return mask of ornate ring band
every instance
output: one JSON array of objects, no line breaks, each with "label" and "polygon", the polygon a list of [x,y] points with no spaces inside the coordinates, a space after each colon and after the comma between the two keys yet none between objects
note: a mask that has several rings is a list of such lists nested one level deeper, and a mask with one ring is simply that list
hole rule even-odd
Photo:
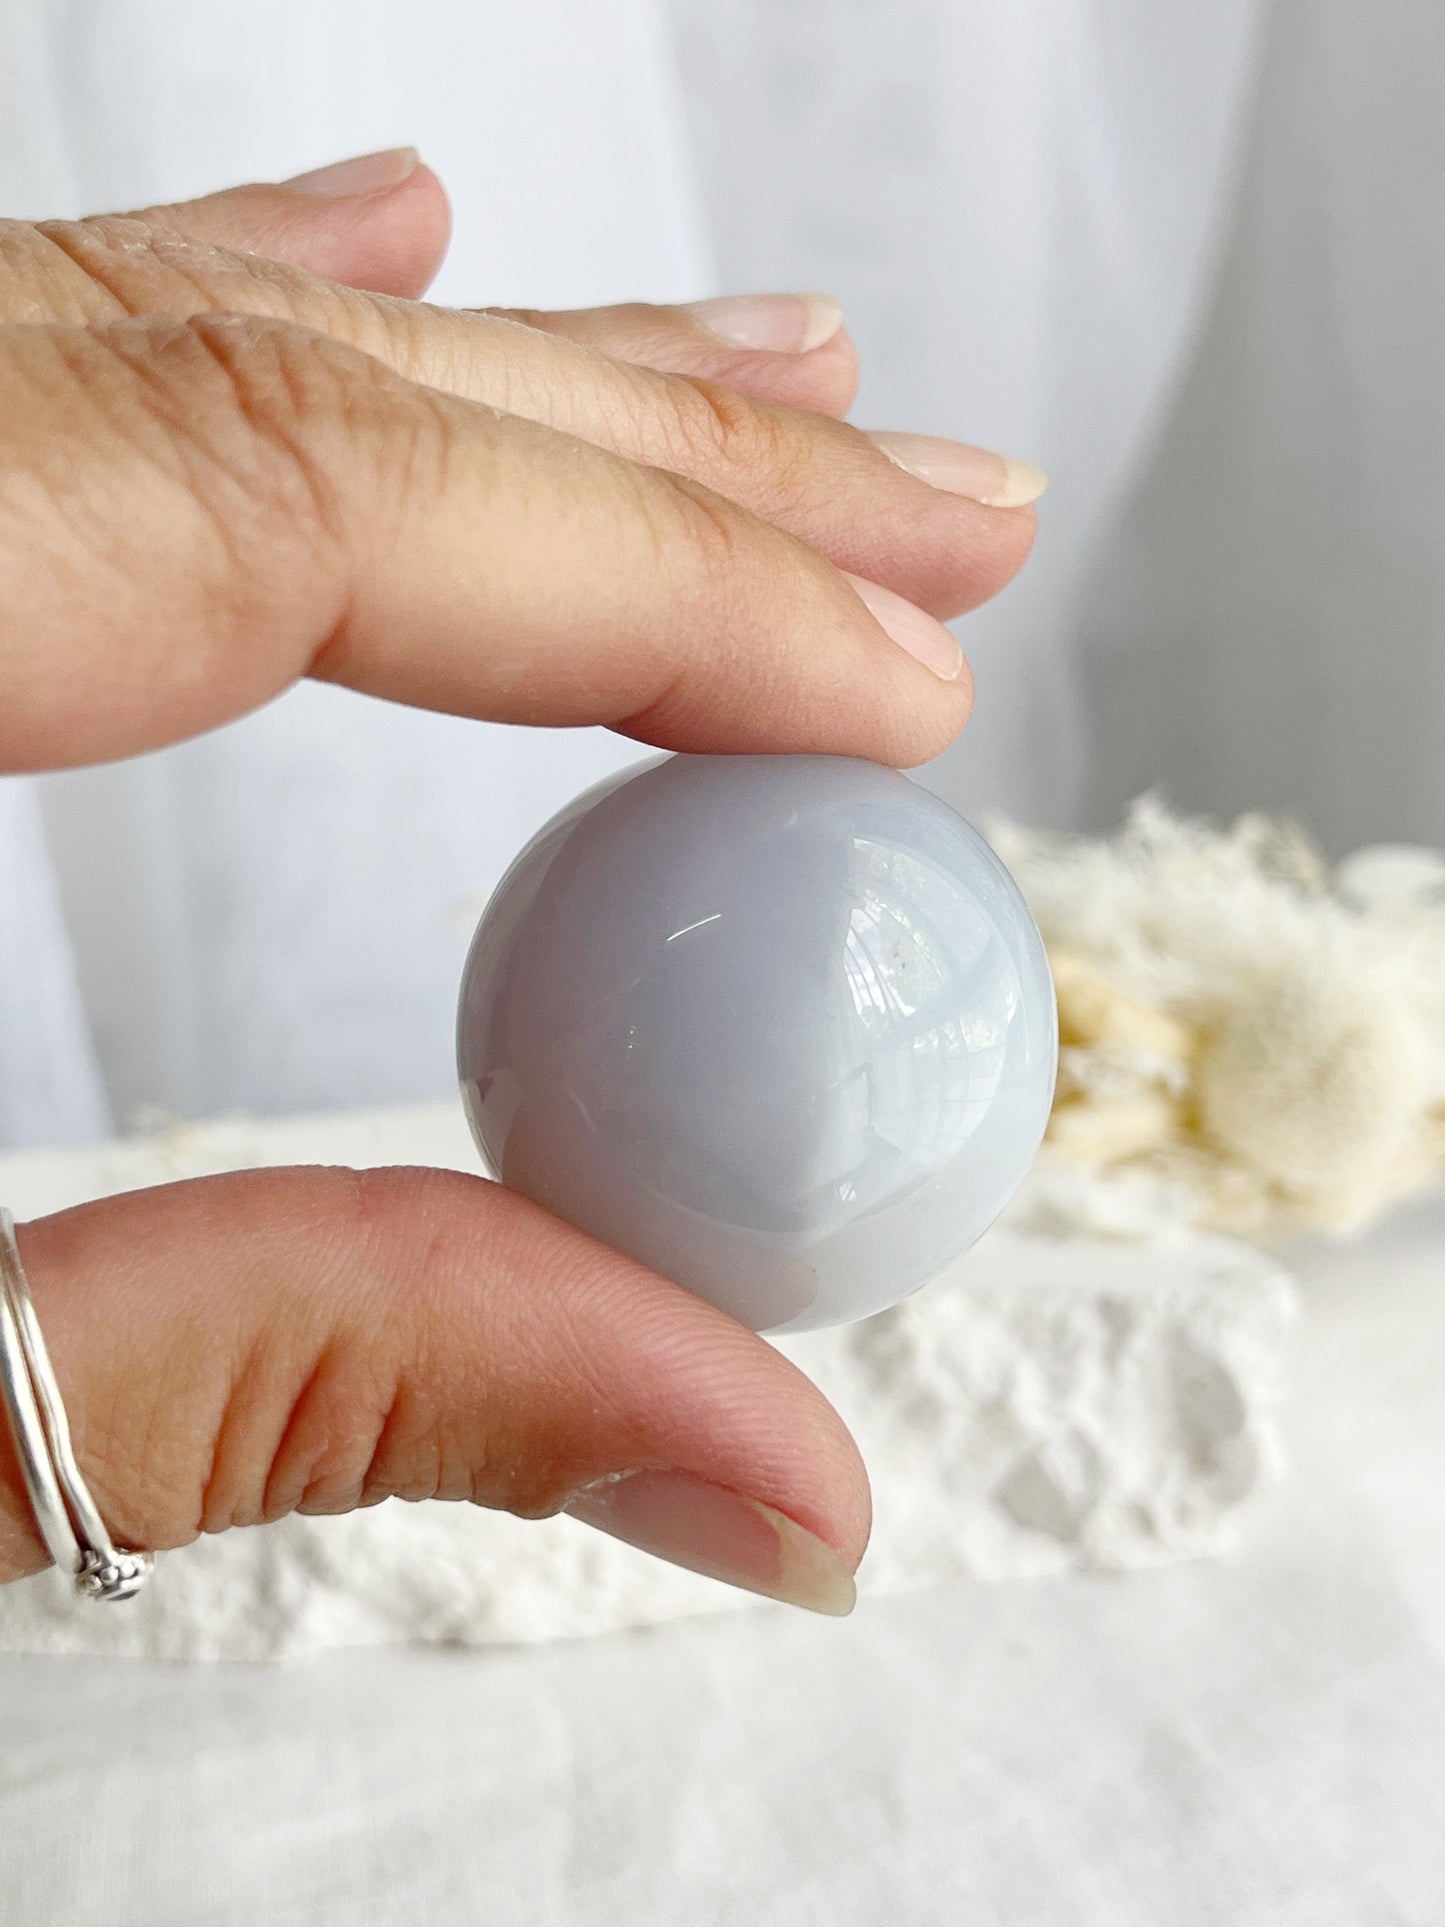
[{"label": "ornate ring band", "polygon": [[76,1463],[63,1402],[39,1327],[15,1237],[13,1216],[0,1206],[0,1390],[27,1494],[42,1538],[57,1567],[72,1574],[76,1591],[84,1597],[106,1602],[133,1597],[151,1576],[155,1556],[114,1545]]}]

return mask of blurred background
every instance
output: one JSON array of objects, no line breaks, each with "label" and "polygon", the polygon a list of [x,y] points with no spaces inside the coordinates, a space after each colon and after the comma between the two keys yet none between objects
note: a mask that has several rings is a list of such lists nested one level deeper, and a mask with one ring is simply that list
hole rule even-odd
[{"label": "blurred background", "polygon": [[[1184,810],[1287,812],[1336,854],[1371,840],[1445,842],[1445,378],[1445,224],[1441,224],[1445,13],[1427,0],[1217,0],[1208,8],[1162,8],[1150,0],[661,0],[422,0],[180,9],[161,0],[0,0],[0,213],[36,217],[132,206],[294,172],[369,147],[416,142],[452,192],[457,236],[436,299],[552,306],[806,286],[838,293],[864,361],[856,421],[957,436],[1041,462],[1053,476],[1034,559],[1014,588],[960,625],[979,679],[975,722],[924,779],[969,813],[1002,810],[1027,823],[1104,828],[1151,785]],[[568,795],[638,751],[598,732],[534,735],[421,716],[310,686],[216,736],[119,767],[0,785],[0,1144],[102,1137],[148,1106],[191,1117],[236,1107],[268,1112],[435,1096],[450,1088],[453,989],[474,910],[519,845]]]}]

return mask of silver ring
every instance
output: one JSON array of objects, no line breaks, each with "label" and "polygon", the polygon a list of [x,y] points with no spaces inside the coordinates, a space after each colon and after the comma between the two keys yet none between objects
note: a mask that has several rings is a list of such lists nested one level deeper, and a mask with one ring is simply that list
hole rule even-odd
[{"label": "silver ring", "polygon": [[149,1578],[155,1564],[152,1553],[117,1547],[111,1539],[76,1462],[63,1402],[39,1327],[16,1240],[12,1213],[0,1206],[0,1387],[23,1479],[40,1534],[57,1567],[72,1574],[76,1592],[90,1600],[111,1601],[133,1597]]}]

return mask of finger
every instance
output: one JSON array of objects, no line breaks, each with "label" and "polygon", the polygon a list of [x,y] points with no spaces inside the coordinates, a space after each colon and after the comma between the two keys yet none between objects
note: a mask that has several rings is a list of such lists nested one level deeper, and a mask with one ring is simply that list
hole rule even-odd
[{"label": "finger", "polygon": [[[123,1195],[28,1224],[18,1234],[37,1312],[67,1404],[81,1468],[116,1541],[154,1550],[295,1513],[335,1514],[391,1498],[464,1500],[534,1518],[564,1509],[683,1564],[819,1611],[847,1611],[870,1520],[866,1475],[844,1425],[809,1382],[766,1343],[716,1310],[488,1181],[446,1171],[300,1169],[232,1174]],[[8,1452],[0,1460],[0,1580],[39,1568],[45,1561]]]},{"label": "finger", "polygon": [[13,770],[105,761],[199,732],[260,704],[308,672],[395,701],[504,722],[609,725],[665,747],[695,750],[829,752],[912,766],[940,751],[965,723],[972,694],[958,645],[940,624],[886,591],[853,585],[801,542],[681,477],[637,465],[529,421],[414,385],[333,338],[261,319],[204,315],[186,323],[133,322],[92,329],[0,329],[0,458],[10,483],[0,499],[0,760]]},{"label": "finger", "polygon": [[327,281],[390,295],[420,297],[435,276],[447,251],[451,228],[450,208],[442,184],[409,147],[359,157],[276,184],[242,186],[196,200],[151,208],[132,218],[223,249],[289,263]]},{"label": "finger", "polygon": [[410,379],[529,417],[639,462],[684,474],[788,530],[849,572],[880,583],[940,617],[964,613],[1005,587],[1025,561],[1035,530],[1029,502],[1045,485],[1039,470],[966,445],[911,436],[893,439],[894,456],[861,431],[824,417],[752,401],[710,381],[655,372],[498,317],[359,296],[273,262],[217,253],[198,257],[192,245],[139,223],[47,224],[39,233],[52,250],[34,270],[46,280],[41,299],[58,318],[94,320],[125,313],[251,312],[282,316],[360,347]]},{"label": "finger", "polygon": [[[266,256],[351,288],[417,298],[433,279],[446,252],[452,222],[444,188],[411,147],[359,156],[276,184],[249,184],[187,202],[160,204],[125,217],[239,253]],[[842,417],[856,393],[859,363],[838,302],[828,295],[785,293],[719,297],[671,307],[640,303],[561,311],[490,308],[482,311],[662,372],[708,377],[754,396]]]},{"label": "finger", "polygon": [[751,397],[842,418],[853,402],[858,380],[857,351],[844,325],[841,305],[830,295],[783,293],[720,297],[674,307],[635,303],[591,309],[555,311],[490,308],[483,311],[612,357],[666,373],[708,379]]}]

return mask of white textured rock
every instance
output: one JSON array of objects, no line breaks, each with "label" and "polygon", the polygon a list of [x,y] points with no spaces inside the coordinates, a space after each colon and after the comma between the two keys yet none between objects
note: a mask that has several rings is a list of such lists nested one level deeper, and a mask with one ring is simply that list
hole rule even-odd
[{"label": "white textured rock", "polygon": [[[1232,1543],[1246,1502],[1275,1472],[1284,1340],[1295,1300],[1288,1275],[1255,1251],[1222,1239],[1193,1238],[1161,1247],[1036,1235],[1003,1226],[922,1294],[863,1324],[797,1337],[781,1346],[818,1382],[855,1430],[872,1472],[877,1526],[859,1581],[863,1593],[899,1590],[957,1574],[1009,1579],[1083,1567],[1122,1569],[1215,1553]],[[0,1649],[258,1660],[328,1647],[425,1641],[473,1644],[571,1637],[759,1602],[652,1560],[563,1517],[533,1524],[455,1506],[391,1504],[344,1518],[300,1519],[224,1536],[166,1556],[151,1590],[123,1608],[103,1611],[71,1600],[53,1573],[0,1591]],[[298,1161],[476,1165],[459,1108],[444,1105],[262,1123],[226,1120],[81,1152],[29,1153],[0,1158],[0,1197],[26,1217],[115,1190],[223,1169]]]}]

